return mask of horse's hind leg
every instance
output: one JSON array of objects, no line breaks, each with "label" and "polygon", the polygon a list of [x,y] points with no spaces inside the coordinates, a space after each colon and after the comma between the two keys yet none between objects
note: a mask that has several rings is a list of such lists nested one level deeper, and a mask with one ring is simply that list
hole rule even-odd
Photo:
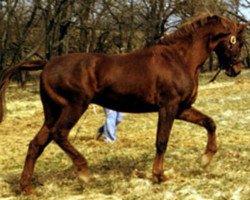
[{"label": "horse's hind leg", "polygon": [[49,134],[49,130],[47,126],[44,124],[41,129],[32,141],[30,142],[27,154],[23,171],[21,176],[21,180],[20,185],[21,185],[21,189],[24,193],[28,195],[29,194],[32,192],[32,188],[31,183],[32,176],[34,169],[35,163],[37,159],[41,154],[46,146],[49,144],[52,139]]},{"label": "horse's hind leg", "polygon": [[88,182],[90,175],[86,159],[76,150],[68,140],[68,135],[71,129],[76,123],[86,109],[87,109],[88,105],[87,104],[84,108],[82,105],[72,104],[73,105],[68,105],[62,109],[62,111],[61,115],[55,125],[52,129],[51,132],[53,136],[54,141],[59,145],[72,160],[79,177],[81,179],[86,182]]},{"label": "horse's hind leg", "polygon": [[21,176],[20,185],[21,185],[21,189],[25,194],[29,194],[32,192],[32,188],[31,184],[32,176],[34,169],[35,163],[38,158],[42,153],[45,148],[52,140],[52,136],[49,132],[49,128],[53,125],[58,118],[60,114],[60,110],[41,90],[41,96],[44,108],[45,120],[45,121],[42,127],[38,133],[30,143],[29,146],[27,154],[23,171]]},{"label": "horse's hind leg", "polygon": [[205,151],[202,157],[202,158],[201,162],[202,166],[207,166],[210,162],[214,155],[217,151],[216,136],[215,132],[216,130],[216,126],[213,120],[209,117],[205,115],[199,111],[193,108],[188,108],[190,109],[186,109],[181,113],[179,114],[177,118],[189,122],[199,125],[203,127],[207,130],[208,135],[208,139]]}]

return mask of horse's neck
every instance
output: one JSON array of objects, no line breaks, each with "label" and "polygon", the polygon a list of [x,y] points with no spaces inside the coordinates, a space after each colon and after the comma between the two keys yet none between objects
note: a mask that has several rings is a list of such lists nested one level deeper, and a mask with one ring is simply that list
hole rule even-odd
[{"label": "horse's neck", "polygon": [[[189,41],[177,43],[175,49],[178,51],[175,53],[179,54],[179,58],[181,59],[183,64],[187,67],[195,79],[195,77],[196,77],[200,67],[202,66],[208,57],[210,53],[207,48],[207,42],[206,38],[200,38],[193,42]],[[178,50],[181,49],[180,51]]]}]

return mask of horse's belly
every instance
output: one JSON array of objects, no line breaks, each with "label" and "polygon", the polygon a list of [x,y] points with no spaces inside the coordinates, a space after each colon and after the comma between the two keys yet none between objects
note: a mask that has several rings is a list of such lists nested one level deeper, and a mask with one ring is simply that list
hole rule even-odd
[{"label": "horse's belly", "polygon": [[113,97],[115,96],[109,96],[111,97],[99,95],[95,97],[92,102],[93,103],[97,104],[103,107],[109,108],[117,111],[133,113],[134,113],[155,112],[159,110],[159,106],[157,104],[150,102],[147,101],[138,97],[128,96],[119,97],[119,96]]}]

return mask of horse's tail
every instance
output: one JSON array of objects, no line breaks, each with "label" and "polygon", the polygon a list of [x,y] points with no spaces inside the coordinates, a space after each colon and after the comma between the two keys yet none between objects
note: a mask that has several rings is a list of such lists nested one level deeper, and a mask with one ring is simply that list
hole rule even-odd
[{"label": "horse's tail", "polygon": [[35,60],[34,61],[30,61],[19,63],[13,66],[9,67],[6,68],[1,71],[0,72],[0,124],[3,120],[4,112],[4,98],[5,90],[7,87],[11,79],[11,78],[16,72],[21,71],[29,71],[42,70],[47,63],[47,61]]}]

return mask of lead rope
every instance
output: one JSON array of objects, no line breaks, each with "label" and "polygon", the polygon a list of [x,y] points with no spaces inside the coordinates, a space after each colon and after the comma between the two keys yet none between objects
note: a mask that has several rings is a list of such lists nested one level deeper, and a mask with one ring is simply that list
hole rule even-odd
[{"label": "lead rope", "polygon": [[210,79],[208,83],[214,82],[221,71],[221,68],[219,68],[219,69],[215,75],[214,75],[212,79]]}]

